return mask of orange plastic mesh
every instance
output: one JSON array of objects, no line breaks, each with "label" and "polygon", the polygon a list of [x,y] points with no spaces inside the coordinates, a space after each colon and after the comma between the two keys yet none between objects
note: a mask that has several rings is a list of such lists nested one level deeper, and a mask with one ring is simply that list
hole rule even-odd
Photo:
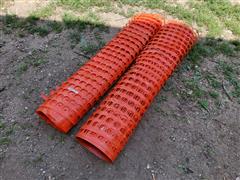
[{"label": "orange plastic mesh", "polygon": [[116,158],[127,142],[130,136],[155,96],[176,68],[176,67],[187,54],[197,40],[197,37],[194,31],[190,27],[180,22],[172,21],[164,25],[148,44],[137,58],[135,63],[116,85],[94,113],[87,121],[79,131],[76,136],[80,143],[96,155],[101,158],[109,162],[113,162]]},{"label": "orange plastic mesh", "polygon": [[69,131],[78,121],[93,105],[111,86],[125,71],[148,42],[159,29],[163,23],[161,16],[153,14],[141,14],[132,18],[132,19],[113,39],[92,58],[75,73],[70,78],[54,91],[51,92],[50,96],[46,98],[46,101],[35,111],[39,116],[55,128],[65,133]]}]

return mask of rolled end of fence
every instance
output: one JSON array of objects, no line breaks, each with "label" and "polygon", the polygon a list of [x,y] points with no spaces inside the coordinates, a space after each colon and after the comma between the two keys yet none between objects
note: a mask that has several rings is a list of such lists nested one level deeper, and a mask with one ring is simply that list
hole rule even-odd
[{"label": "rolled end of fence", "polygon": [[40,117],[53,127],[62,132],[65,133],[69,131],[73,125],[69,119],[53,109],[50,108],[40,107],[36,110],[36,112],[39,116]]},{"label": "rolled end of fence", "polygon": [[157,15],[145,14],[141,14],[132,18],[126,26],[107,44],[93,57],[86,63],[65,82],[48,97],[46,99],[44,103],[37,109],[36,113],[43,119],[55,128],[66,134],[93,105],[112,85],[123,73],[131,64],[147,43],[159,29],[163,23],[163,21],[161,17]]},{"label": "rolled end of fence", "polygon": [[94,137],[93,133],[92,132],[92,136],[85,135],[87,136],[81,135],[83,133],[78,132],[78,135],[77,133],[76,138],[80,144],[84,146],[84,147],[95,155],[99,158],[107,162],[112,163],[116,158],[116,154],[112,153],[112,149],[109,149],[106,145],[105,147],[104,143],[99,143],[99,142],[98,138]]},{"label": "rolled end of fence", "polygon": [[128,71],[115,86],[100,105],[99,107],[80,129],[76,136],[78,141],[89,150],[100,158],[108,162],[113,162],[124,147],[132,133],[138,124],[141,118],[149,106],[155,96],[179,64],[183,58],[197,41],[197,36],[193,30],[184,24],[177,21],[173,21],[165,24],[151,40],[137,58],[135,62]]}]

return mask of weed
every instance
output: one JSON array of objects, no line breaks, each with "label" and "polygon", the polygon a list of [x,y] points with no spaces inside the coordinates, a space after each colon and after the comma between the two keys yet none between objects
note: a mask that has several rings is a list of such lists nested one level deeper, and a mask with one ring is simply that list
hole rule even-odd
[{"label": "weed", "polygon": [[88,41],[83,38],[81,38],[80,45],[81,43],[81,48],[84,52],[88,54],[92,54],[96,53],[96,52],[99,48],[100,47],[96,44],[92,43]]},{"label": "weed", "polygon": [[0,120],[0,129],[4,129],[5,128],[5,124]]},{"label": "weed", "polygon": [[71,41],[74,45],[80,42],[81,38],[81,36],[79,32],[77,31],[72,31],[69,33],[69,37]]},{"label": "weed", "polygon": [[66,136],[62,135],[60,135],[59,140],[60,143],[63,144],[65,143],[65,140]]},{"label": "weed", "polygon": [[[29,16],[25,19],[21,19],[19,18],[15,15],[6,15],[5,20],[4,22],[6,26],[4,28],[5,32],[10,33],[11,33],[12,29],[20,30],[20,32],[18,33],[21,37],[25,35],[25,34],[23,31],[23,30],[28,32],[29,33],[33,34],[35,33],[43,37],[44,36],[48,35],[50,31],[48,27],[45,25],[39,26],[41,25],[37,25],[37,21],[39,20],[39,17],[32,15]],[[9,28],[11,29],[6,29]]]},{"label": "weed", "polygon": [[100,32],[95,32],[94,35],[96,40],[97,40],[99,47],[99,49],[103,47],[105,44],[106,43],[99,33]]},{"label": "weed", "polygon": [[204,40],[198,42],[193,48],[187,56],[186,58],[188,62],[190,62],[193,68],[196,65],[200,64],[202,57],[212,57],[220,53],[221,53],[227,56],[234,56],[236,55],[236,51],[239,51],[240,49],[240,41],[237,40],[229,42],[223,41],[222,39],[218,39],[210,38],[209,37]]},{"label": "weed", "polygon": [[88,43],[83,45],[82,44],[81,49],[88,54],[92,54],[97,53],[95,52],[99,49],[98,45],[92,44],[93,43]]},{"label": "weed", "polygon": [[73,15],[75,14],[69,13],[64,13],[63,17],[62,18],[64,23],[67,28],[76,28],[80,31],[81,31],[87,27],[87,25],[93,28],[96,27],[102,30],[107,30],[106,26],[100,20],[94,13],[90,12],[87,14],[83,15],[80,17]]},{"label": "weed", "polygon": [[212,98],[217,99],[219,97],[219,93],[215,91],[210,91],[209,94]]},{"label": "weed", "polygon": [[1,137],[0,140],[0,145],[9,145],[11,143],[11,139],[10,139],[7,137]]},{"label": "weed", "polygon": [[231,94],[232,94],[233,97],[240,98],[240,82],[238,78],[239,74],[239,71],[230,64],[222,61],[219,64],[220,68],[223,72],[224,77],[232,86],[233,84],[234,89]]},{"label": "weed", "polygon": [[26,36],[26,33],[22,31],[18,31],[20,32],[17,32],[18,37],[22,38]]},{"label": "weed", "polygon": [[25,24],[27,24],[27,23],[31,25],[35,25],[36,23],[39,19],[40,18],[34,15],[31,15],[29,16],[25,19]]},{"label": "weed", "polygon": [[208,108],[209,104],[207,100],[199,100],[198,103],[200,106],[201,107],[206,110],[208,111]]},{"label": "weed", "polygon": [[212,148],[211,146],[207,144],[208,145],[204,145],[203,150],[204,155],[207,157],[212,157],[215,153],[214,148],[213,150],[213,146]]},{"label": "weed", "polygon": [[57,33],[58,33],[62,32],[63,28],[62,24],[58,22],[54,21],[49,21],[47,24],[49,28],[50,26],[51,30]]},{"label": "weed", "polygon": [[29,66],[27,66],[29,65],[24,62],[20,63],[20,64],[17,70],[17,75],[20,75],[27,71]]},{"label": "weed", "polygon": [[47,60],[43,59],[41,54],[39,54],[39,52],[35,50],[34,50],[31,55],[25,57],[22,61],[17,68],[16,72],[17,76],[19,76],[26,72],[27,71],[29,67],[38,67],[48,62]]},{"label": "weed", "polygon": [[177,169],[181,172],[185,174],[189,174],[194,173],[192,170],[185,165],[183,164],[179,164],[177,167]]},{"label": "weed", "polygon": [[205,93],[205,91],[200,88],[199,84],[195,81],[189,80],[186,84],[186,86],[193,92],[189,95],[195,99],[197,98],[201,98]]},{"label": "weed", "polygon": [[44,64],[48,62],[47,60],[40,58],[37,57],[36,59],[33,59],[30,63],[32,66],[37,67]]},{"label": "weed", "polygon": [[201,57],[205,56],[208,52],[208,49],[206,48],[205,47],[202,43],[197,43],[190,52],[187,56],[186,59],[189,61],[195,66],[195,65],[200,63]]},{"label": "weed", "polygon": [[30,28],[29,31],[30,33],[34,34],[35,33],[41,36],[42,37],[43,37],[49,34],[50,32],[50,30],[45,26],[34,26]]},{"label": "weed", "polygon": [[3,19],[3,23],[5,24],[4,29],[6,32],[8,27],[9,28],[11,29],[8,31],[12,31],[12,29],[19,28],[23,28],[25,26],[25,22],[24,20],[20,20],[16,15],[11,15],[7,14]]},{"label": "weed", "polygon": [[201,88],[200,84],[200,80],[202,79],[201,73],[197,70],[195,70],[194,74],[191,79],[189,78],[183,81],[185,82],[185,86],[189,91],[190,89],[191,93],[187,93],[188,95],[194,99],[197,99],[202,97],[207,93]]},{"label": "weed", "polygon": [[18,21],[18,19],[16,15],[11,15],[7,14],[5,17],[5,19],[4,19],[6,24],[9,25],[13,25],[17,23]]},{"label": "weed", "polygon": [[53,135],[49,135],[48,138],[50,140],[54,140],[55,138],[55,136]]},{"label": "weed", "polygon": [[7,127],[5,133],[6,136],[10,136],[13,132],[14,134],[15,126],[16,128],[16,123],[14,123],[14,124]]},{"label": "weed", "polygon": [[219,88],[217,89],[221,88],[221,82],[218,81],[216,76],[214,74],[207,72],[209,73],[205,73],[207,74],[205,75],[208,82],[213,88]]},{"label": "weed", "polygon": [[64,13],[64,14],[62,18],[62,19],[64,23],[67,28],[73,28],[78,27],[79,29],[83,29],[85,28],[85,24],[79,21],[78,17],[75,16],[75,15],[68,13]]},{"label": "weed", "polygon": [[235,52],[236,51],[240,51],[240,41],[236,40],[231,41],[230,42],[234,47]]},{"label": "weed", "polygon": [[226,42],[222,42],[222,44],[221,42],[217,48],[217,51],[220,52],[225,55],[229,56],[233,56],[234,54],[234,50],[230,43]]}]

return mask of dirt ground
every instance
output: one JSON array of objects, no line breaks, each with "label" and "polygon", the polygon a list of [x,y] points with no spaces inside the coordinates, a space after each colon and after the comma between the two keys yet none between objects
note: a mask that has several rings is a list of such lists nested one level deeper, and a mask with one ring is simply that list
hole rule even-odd
[{"label": "dirt ground", "polygon": [[[202,179],[225,180],[240,180],[240,104],[228,98],[222,89],[221,98],[221,107],[207,110],[197,107],[196,103],[185,98],[179,97],[178,91],[182,90],[182,79],[192,75],[181,66],[169,80],[166,86],[157,96],[151,106],[145,114],[141,122],[125,148],[116,161],[112,164],[108,164],[99,159],[83,148],[75,139],[75,134],[95,108],[90,111],[71,132],[65,135],[55,130],[40,119],[35,113],[36,108],[43,102],[40,96],[42,92],[47,94],[79,68],[88,59],[77,54],[81,49],[78,44],[73,47],[69,37],[70,29],[66,29],[59,33],[51,32],[45,37],[29,34],[23,37],[16,36],[14,28],[11,33],[1,33],[0,46],[0,136],[5,137],[0,143],[0,180],[30,180],[34,179],[59,180],[64,179],[75,180],[101,180],[112,179],[121,180],[136,179],[143,180]],[[107,43],[127,21],[123,16],[111,14],[102,14],[110,31],[100,34]],[[228,58],[220,55],[214,57],[214,61],[210,58],[206,58],[200,66],[203,71],[214,71],[217,60],[235,61],[238,66],[240,56]],[[92,30],[86,30],[80,36],[85,37],[90,41],[94,41]],[[32,63],[33,59],[37,60]]]}]

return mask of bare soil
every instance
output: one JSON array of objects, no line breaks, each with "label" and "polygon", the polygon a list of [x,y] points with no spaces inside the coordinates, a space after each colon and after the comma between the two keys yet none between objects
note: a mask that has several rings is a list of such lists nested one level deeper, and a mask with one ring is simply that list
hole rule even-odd
[{"label": "bare soil", "polygon": [[[108,164],[99,159],[83,148],[75,139],[75,134],[95,108],[91,110],[69,134],[65,135],[57,131],[45,123],[35,114],[35,110],[44,101],[39,97],[42,92],[47,94],[79,68],[87,60],[74,52],[82,52],[78,45],[72,47],[68,36],[71,30],[67,29],[58,34],[53,32],[44,37],[30,34],[21,38],[17,36],[14,30],[9,34],[1,33],[0,46],[0,119],[5,124],[5,128],[0,128],[0,138],[7,135],[11,142],[7,144],[0,144],[0,180],[26,180],[36,179],[59,180],[63,179],[98,180],[114,179],[118,180],[139,179],[143,180],[192,179],[233,180],[240,176],[240,105],[236,101],[232,101],[225,96],[221,95],[222,107],[206,111],[196,106],[197,103],[180,97],[174,93],[173,89],[177,90],[182,88],[181,79],[192,75],[179,68],[169,80],[166,87],[158,94],[151,106],[145,114],[141,122],[125,148],[114,164]],[[126,18],[110,13],[102,15],[109,27],[109,32],[100,34],[108,41],[116,34],[125,23]],[[25,71],[21,71],[22,63],[29,60],[31,61],[34,56],[40,58],[47,62],[37,66],[29,65]],[[208,70],[214,70],[215,62],[225,57],[220,56],[214,57],[214,60],[206,58],[200,68]],[[85,31],[80,35],[91,40],[91,32]],[[227,60],[239,62],[239,56]]]}]

